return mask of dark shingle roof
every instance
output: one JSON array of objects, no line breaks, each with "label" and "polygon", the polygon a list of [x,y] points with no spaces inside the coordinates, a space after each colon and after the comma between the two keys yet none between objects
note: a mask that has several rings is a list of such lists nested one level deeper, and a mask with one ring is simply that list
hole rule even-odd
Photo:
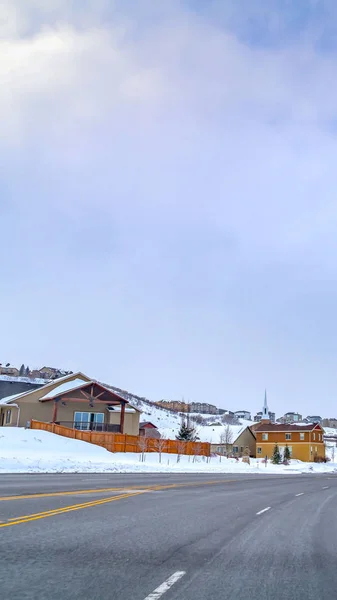
[{"label": "dark shingle roof", "polygon": [[264,423],[260,423],[255,429],[255,433],[260,432],[274,432],[281,431],[279,432],[304,431],[310,431],[314,429],[319,423],[314,423],[301,425],[295,424],[280,424]]}]

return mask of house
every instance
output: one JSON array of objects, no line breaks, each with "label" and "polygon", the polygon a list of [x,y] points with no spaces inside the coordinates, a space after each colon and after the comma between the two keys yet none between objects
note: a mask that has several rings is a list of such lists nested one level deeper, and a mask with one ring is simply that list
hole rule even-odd
[{"label": "house", "polygon": [[314,461],[316,457],[325,458],[324,430],[321,425],[317,423],[301,425],[297,424],[274,424],[264,420],[255,428],[256,442],[256,456],[263,458],[267,457],[271,458],[276,443],[282,453],[287,444],[292,458],[304,461]]},{"label": "house", "polygon": [[252,427],[248,426],[239,431],[239,433],[233,442],[232,452],[234,456],[243,456],[245,453],[251,457],[256,457],[256,435]]},{"label": "house", "polygon": [[139,425],[139,435],[152,438],[156,438],[157,439],[161,437],[160,433],[158,429],[153,423],[146,421],[144,422],[140,422]]},{"label": "house", "polygon": [[324,418],[322,422],[323,427],[326,427],[337,428],[337,419],[335,418]]},{"label": "house", "polygon": [[238,419],[243,419],[251,421],[251,414],[249,411],[241,410],[243,411],[238,411],[234,412],[235,417]]},{"label": "house", "polygon": [[315,415],[313,416],[307,416],[305,420],[306,422],[311,423],[318,423],[322,424],[323,419],[322,418],[321,416]]},{"label": "house", "polygon": [[129,404],[129,402],[110,389],[79,372],[49,382],[39,388],[0,399],[0,426],[26,426],[31,419],[40,421],[57,423],[68,427],[85,430],[120,432],[135,435],[139,435],[139,423],[140,411]]},{"label": "house", "polygon": [[[260,422],[263,416],[263,415],[262,411],[258,411],[254,417],[254,422]],[[276,418],[276,416],[275,412],[269,411],[268,412],[268,417],[271,422],[275,422]]]},{"label": "house", "polygon": [[302,422],[302,415],[298,413],[294,412],[288,412],[282,417],[281,417],[278,419],[277,420],[278,423],[295,423]]},{"label": "house", "polygon": [[6,375],[15,377],[19,376],[19,369],[18,369],[15,367],[8,365],[0,365],[0,375]]}]

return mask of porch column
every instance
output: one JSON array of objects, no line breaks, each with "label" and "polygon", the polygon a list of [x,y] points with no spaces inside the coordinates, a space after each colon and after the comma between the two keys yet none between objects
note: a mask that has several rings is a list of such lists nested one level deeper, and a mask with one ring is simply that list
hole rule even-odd
[{"label": "porch column", "polygon": [[124,431],[124,427],[125,411],[125,401],[121,401],[121,408],[120,425],[120,431],[123,435]]},{"label": "porch column", "polygon": [[54,398],[53,412],[52,419],[52,423],[55,423],[57,419],[58,402],[58,398],[56,398],[55,400]]}]

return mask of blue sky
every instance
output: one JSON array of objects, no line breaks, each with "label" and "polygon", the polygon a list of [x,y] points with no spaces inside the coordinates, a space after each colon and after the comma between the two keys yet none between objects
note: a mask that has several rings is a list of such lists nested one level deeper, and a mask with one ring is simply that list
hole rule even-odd
[{"label": "blue sky", "polygon": [[6,83],[1,90],[0,177],[2,361],[37,366],[48,364],[79,371],[154,399],[164,398],[204,400],[231,408],[259,410],[267,386],[270,405],[277,413],[293,410],[335,416],[337,340],[336,307],[336,105],[336,12],[334,2],[273,0],[189,2],[128,1],[100,2],[32,1],[13,0],[4,3],[0,11],[1,76]]}]

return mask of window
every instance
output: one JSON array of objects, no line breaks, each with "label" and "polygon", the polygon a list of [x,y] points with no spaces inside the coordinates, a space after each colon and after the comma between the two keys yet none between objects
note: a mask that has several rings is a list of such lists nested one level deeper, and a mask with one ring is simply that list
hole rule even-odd
[{"label": "window", "polygon": [[262,433],[262,441],[267,441],[268,439],[268,433]]},{"label": "window", "polygon": [[305,437],[305,435],[302,431],[300,434],[300,441],[304,441]]},{"label": "window", "polygon": [[315,447],[315,451],[317,454],[317,447]]},{"label": "window", "polygon": [[6,412],[6,418],[5,422],[6,424],[10,424],[11,422],[11,409],[8,409]]},{"label": "window", "polygon": [[244,450],[244,448],[242,445],[240,448],[240,449],[241,454]]},{"label": "window", "polygon": [[287,440],[291,440],[291,433],[286,433],[285,436],[286,441]]},{"label": "window", "polygon": [[314,432],[313,434],[313,440],[317,439],[316,438],[316,434]]},{"label": "window", "polygon": [[74,426],[76,429],[87,430],[93,429],[94,430],[99,429],[97,430],[102,430],[102,427],[100,427],[104,422],[104,413],[80,412],[74,412]]},{"label": "window", "polygon": [[262,448],[261,447],[257,447],[257,454],[262,454]]},{"label": "window", "polygon": [[239,449],[238,446],[233,446],[233,451],[234,453],[238,453]]}]

